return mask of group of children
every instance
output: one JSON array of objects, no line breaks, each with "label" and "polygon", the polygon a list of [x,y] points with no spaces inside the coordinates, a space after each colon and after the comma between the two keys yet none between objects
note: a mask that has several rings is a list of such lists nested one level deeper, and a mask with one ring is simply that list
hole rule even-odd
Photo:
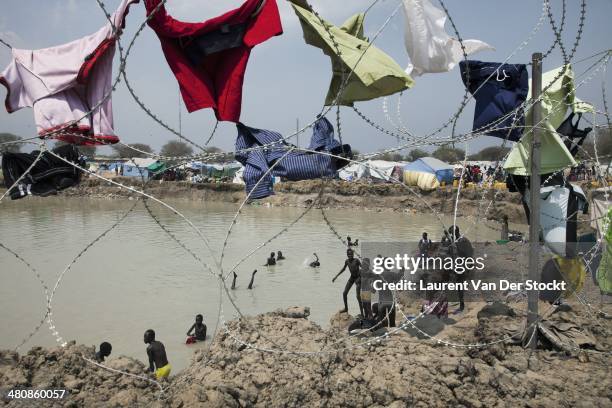
[{"label": "group of children", "polygon": [[[372,299],[374,275],[370,269],[370,258],[357,259],[353,247],[359,246],[359,240],[352,241],[351,237],[347,237],[346,259],[342,268],[332,279],[333,283],[348,268],[350,275],[343,291],[343,298],[344,308],[340,311],[348,314],[348,305],[347,296],[354,284],[356,288],[356,294],[361,318],[357,320],[349,327],[349,331],[359,329],[385,327],[395,327],[395,303],[393,293],[389,290],[378,290],[378,303],[372,303]],[[155,339],[155,331],[149,328],[144,334],[144,342],[148,345],[146,350],[149,362],[148,372],[154,372],[157,379],[165,378],[169,376],[171,369],[163,343]],[[471,251],[471,245],[459,232],[459,228],[455,226],[445,230],[440,243],[442,250],[448,251],[453,255],[472,255],[466,253],[454,254],[456,245],[451,244],[466,241]],[[195,323],[188,329],[186,344],[190,344],[206,340],[207,328],[202,315],[198,314],[195,318]],[[446,316],[448,303],[445,299],[441,301],[428,298],[421,311]],[[418,256],[429,256],[434,246],[425,231],[418,245]],[[112,348],[111,343],[103,342],[94,356],[98,362],[102,362],[111,354]],[[266,262],[265,266],[275,265],[277,261],[286,259],[280,250],[276,253],[272,252]],[[379,277],[388,282],[393,282],[401,279],[401,273],[386,271]],[[320,267],[319,259],[315,252],[315,261],[309,263],[311,267]],[[463,293],[459,293],[460,311],[464,309]],[[252,289],[256,269],[252,275],[248,288]],[[231,289],[235,289],[236,273]]]},{"label": "group of children", "polygon": [[282,260],[286,259],[283,255],[281,251],[280,250],[278,250],[276,256],[274,252],[271,252],[270,257],[267,259],[266,264],[262,265],[265,266],[271,266],[276,265],[276,262]]},{"label": "group of children", "polygon": [[[155,374],[157,379],[167,378],[170,374],[171,370],[171,365],[169,364],[164,344],[156,339],[156,335],[154,329],[149,329],[145,331],[143,340],[147,346],[146,350],[149,363],[148,371]],[[199,313],[195,318],[195,323],[191,326],[187,332],[187,339],[186,344],[191,344],[197,341],[206,341],[207,327],[203,320],[203,316]],[[112,349],[110,342],[101,342],[99,349],[95,354],[95,358],[98,363],[104,362],[106,358],[110,356]]]},{"label": "group of children", "polygon": [[[344,308],[340,311],[348,314],[348,305],[347,298],[350,290],[355,284],[357,300],[360,311],[360,318],[348,330],[352,330],[356,328],[395,327],[395,300],[392,291],[385,289],[376,291],[372,288],[375,276],[370,269],[370,259],[364,257],[361,261],[355,257],[353,247],[358,245],[358,239],[354,242],[347,236],[346,260],[343,267],[332,280],[333,283],[348,268],[350,275],[343,291],[343,298]],[[445,230],[439,245],[435,245],[428,237],[427,231],[423,233],[418,245],[418,256],[429,257],[436,249],[442,255],[454,257],[473,257],[473,249],[468,239],[460,234],[459,227],[455,225]],[[440,317],[446,317],[448,313],[448,300],[445,293],[429,294],[423,304],[421,311],[427,314],[434,314]],[[381,279],[389,284],[402,280],[403,270],[396,271],[386,270],[376,279]],[[454,271],[442,271],[442,279],[457,281],[461,281],[466,279],[467,274],[450,273]],[[465,307],[463,290],[458,290],[459,309],[454,313],[462,313]],[[378,303],[372,303],[372,295],[375,291],[378,295]]]}]

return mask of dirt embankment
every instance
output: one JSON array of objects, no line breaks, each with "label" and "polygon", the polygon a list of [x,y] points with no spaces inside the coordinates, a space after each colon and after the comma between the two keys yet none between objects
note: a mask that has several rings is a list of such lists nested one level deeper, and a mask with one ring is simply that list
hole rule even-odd
[{"label": "dirt embankment", "polygon": [[[255,205],[264,205],[290,207],[306,207],[319,198],[319,193],[324,189],[318,201],[323,208],[340,208],[363,209],[379,211],[390,211],[431,212],[432,209],[438,212],[449,214],[453,213],[457,190],[452,188],[438,189],[431,192],[415,194],[415,190],[411,190],[400,184],[356,182],[309,180],[305,181],[279,183],[274,186],[275,194],[265,199],[254,201]],[[214,201],[240,204],[245,197],[244,186],[230,183],[216,183],[160,182],[156,181],[148,184],[145,192],[159,199],[183,199],[195,201]],[[471,188],[461,190],[461,199],[458,208],[459,215],[483,214],[493,199],[486,216],[491,219],[499,219],[505,214],[515,222],[525,222],[523,209],[520,203],[520,194],[506,191],[484,190]],[[100,198],[118,198],[127,197],[138,198],[139,194],[124,188],[120,188],[98,179],[91,178],[84,181],[77,187],[62,191],[61,195]],[[118,182],[142,191],[142,186],[133,179],[127,178],[116,178]]]},{"label": "dirt embankment", "polygon": [[[488,347],[473,349],[455,348],[416,338],[407,331],[394,334],[379,342],[373,337],[347,339],[346,326],[350,320],[346,314],[337,314],[332,319],[332,329],[325,330],[308,320],[305,308],[294,308],[292,312],[274,312],[229,322],[228,331],[217,335],[208,353],[196,352],[191,365],[164,384],[166,389],[163,395],[155,385],[142,380],[110,372],[86,362],[80,355],[93,356],[93,349],[71,344],[65,349],[33,349],[23,357],[9,351],[0,353],[0,384],[5,388],[24,386],[39,388],[68,388],[71,394],[61,405],[75,407],[227,407],[378,406],[401,407],[458,406],[469,407],[513,406],[564,407],[607,407],[612,399],[609,353],[568,353],[540,350],[531,355],[521,347],[498,342]],[[460,343],[493,342],[502,337],[509,326],[520,325],[525,316],[519,311],[507,313],[508,307],[501,307],[502,314],[472,312],[462,320],[448,323],[437,336]],[[608,318],[583,316],[574,310],[564,311],[564,319],[571,319],[596,340],[596,349],[609,349],[612,324]],[[121,357],[109,360],[109,367],[142,375],[145,366],[128,358]],[[276,352],[261,352],[236,341],[235,336],[254,346]],[[357,343],[370,340],[372,345],[360,347]],[[25,406],[10,400],[8,407]],[[306,354],[324,349],[327,353]],[[433,316],[434,323],[445,326]]]}]

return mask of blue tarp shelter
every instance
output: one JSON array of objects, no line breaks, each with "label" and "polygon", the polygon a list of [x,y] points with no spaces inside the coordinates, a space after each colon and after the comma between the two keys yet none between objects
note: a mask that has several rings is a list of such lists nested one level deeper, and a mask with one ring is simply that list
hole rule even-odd
[{"label": "blue tarp shelter", "polygon": [[447,183],[453,183],[453,166],[435,158],[431,157],[424,157],[406,165],[404,168],[404,183],[410,186],[417,186],[423,190],[431,190],[437,188],[442,182]]}]

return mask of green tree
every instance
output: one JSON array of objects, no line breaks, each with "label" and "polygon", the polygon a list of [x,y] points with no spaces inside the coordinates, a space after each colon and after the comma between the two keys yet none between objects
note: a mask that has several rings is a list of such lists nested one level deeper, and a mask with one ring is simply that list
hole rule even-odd
[{"label": "green tree", "polygon": [[0,153],[4,153],[9,152],[15,153],[20,152],[22,144],[18,143],[2,144],[5,143],[14,142],[23,139],[16,135],[9,133],[0,133]]},{"label": "green tree", "polygon": [[419,149],[415,149],[413,150],[412,150],[406,155],[405,160],[411,162],[418,160],[419,158],[426,157],[429,155],[426,151]]},{"label": "green tree", "polygon": [[579,149],[577,155],[578,159],[595,159],[595,143],[596,141],[597,156],[602,163],[608,163],[612,157],[612,129],[605,127],[603,128],[598,128],[596,132],[592,132],[587,138],[583,144],[581,149]]},{"label": "green tree", "polygon": [[498,161],[504,159],[510,150],[510,147],[495,146],[491,146],[485,148],[478,152],[470,156],[469,155],[469,160],[482,161]]},{"label": "green tree", "polygon": [[[78,149],[81,154],[89,158],[94,158],[96,153],[96,146],[77,146]],[[68,143],[61,141],[56,141],[54,147],[57,147],[68,144]]]},{"label": "green tree", "polygon": [[211,154],[216,153],[214,154],[221,154],[206,160],[207,161],[213,163],[218,163],[229,162],[234,160],[234,154],[232,153],[224,153],[224,151],[223,150],[215,146],[205,147],[205,152]]},{"label": "green tree", "polygon": [[178,157],[189,156],[193,155],[193,148],[188,144],[179,140],[171,140],[162,146],[160,153],[163,156],[174,157]]},{"label": "green tree", "polygon": [[465,156],[465,151],[461,149],[453,148],[448,145],[440,147],[432,153],[432,156],[438,159],[451,164],[460,161],[464,160]]},{"label": "green tree", "polygon": [[[153,153],[153,150],[148,144],[134,143],[127,146],[118,144],[115,144],[111,146],[115,153],[115,157],[120,158],[142,158],[151,157],[145,153]],[[140,151],[147,152],[142,154]],[[133,147],[134,149],[129,148]]]},{"label": "green tree", "polygon": [[392,161],[402,161],[402,155],[396,152],[387,152],[378,155],[374,157],[373,158],[377,160]]}]

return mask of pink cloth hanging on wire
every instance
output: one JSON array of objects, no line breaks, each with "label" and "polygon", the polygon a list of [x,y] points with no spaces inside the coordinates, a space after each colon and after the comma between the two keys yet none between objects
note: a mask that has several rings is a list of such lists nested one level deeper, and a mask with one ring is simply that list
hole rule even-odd
[{"label": "pink cloth hanging on wire", "polygon": [[[131,5],[140,0],[123,0],[110,19],[118,31],[113,33],[113,27],[110,22],[96,32],[80,39],[58,46],[36,50],[12,49],[12,60],[0,75],[0,83],[7,88],[5,107],[11,113],[26,107],[33,108],[38,135],[42,138],[54,131],[66,127],[58,133],[53,134],[52,138],[80,145],[97,145],[118,143],[119,139],[115,134],[113,127],[112,97],[102,100],[112,89],[112,66],[115,49],[115,42],[125,25],[125,18]],[[95,107],[91,114],[85,115]]]}]

